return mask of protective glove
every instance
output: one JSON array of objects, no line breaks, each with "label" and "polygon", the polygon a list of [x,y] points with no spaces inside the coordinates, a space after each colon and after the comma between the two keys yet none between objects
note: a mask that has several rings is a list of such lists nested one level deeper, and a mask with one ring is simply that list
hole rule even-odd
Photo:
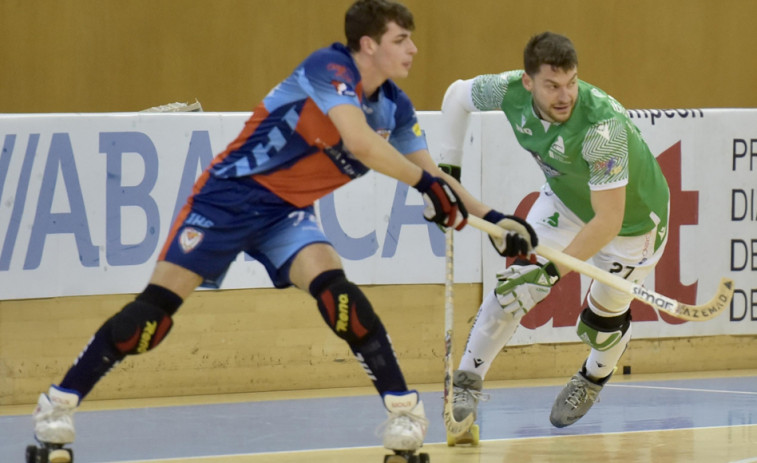
[{"label": "protective glove", "polygon": [[452,227],[460,231],[467,223],[468,212],[456,193],[442,178],[431,176],[428,172],[424,171],[420,180],[414,187],[422,194],[426,206],[424,210],[424,218],[428,221],[433,222],[445,227]]},{"label": "protective glove", "polygon": [[504,238],[496,238],[490,235],[489,237],[492,244],[500,255],[507,257],[515,257],[519,255],[526,256],[533,252],[534,248],[538,245],[538,238],[533,228],[524,220],[518,217],[511,215],[506,215],[493,209],[482,218],[507,230],[508,231]]},{"label": "protective glove", "polygon": [[558,282],[560,278],[559,272],[553,263],[542,258],[543,263],[521,265],[516,263],[497,275],[498,282],[494,292],[500,304],[506,312],[511,312],[515,313],[519,311],[526,313],[538,303],[548,296],[552,286]]}]

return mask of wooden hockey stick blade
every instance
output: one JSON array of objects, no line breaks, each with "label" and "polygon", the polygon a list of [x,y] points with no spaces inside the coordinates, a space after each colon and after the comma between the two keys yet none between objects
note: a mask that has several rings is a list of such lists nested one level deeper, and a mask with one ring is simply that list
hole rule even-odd
[{"label": "wooden hockey stick blade", "polygon": [[[630,295],[636,299],[677,318],[689,321],[704,321],[712,319],[721,313],[730,305],[734,290],[734,281],[728,278],[722,278],[715,296],[706,303],[699,305],[685,304],[614,275],[604,271],[588,263],[545,245],[540,245],[535,248],[536,253],[558,264],[585,275],[593,279]],[[505,230],[497,225],[474,216],[468,216],[468,224],[495,237],[501,237]]]},{"label": "wooden hockey stick blade", "polygon": [[463,421],[459,422],[455,420],[453,412],[453,403],[454,399],[453,390],[453,352],[454,286],[454,232],[450,227],[445,232],[445,265],[446,269],[445,278],[445,351],[444,364],[445,368],[444,389],[444,401],[443,418],[447,432],[456,437],[460,436],[470,429],[473,424],[474,418],[472,414],[468,415]]},{"label": "wooden hockey stick blade", "polygon": [[457,437],[465,433],[473,426],[474,418],[473,413],[470,414],[460,422],[456,421],[453,414],[453,406],[451,402],[446,402],[444,408],[443,417],[446,429],[452,436]]},{"label": "wooden hockey stick blade", "polygon": [[[467,416],[463,420],[458,422],[454,417],[453,408],[453,393],[452,372],[448,363],[445,377],[443,418],[446,430],[450,434],[455,437],[462,435],[470,429],[474,422],[474,417],[472,413]],[[451,344],[451,333],[448,333],[445,341]]]}]

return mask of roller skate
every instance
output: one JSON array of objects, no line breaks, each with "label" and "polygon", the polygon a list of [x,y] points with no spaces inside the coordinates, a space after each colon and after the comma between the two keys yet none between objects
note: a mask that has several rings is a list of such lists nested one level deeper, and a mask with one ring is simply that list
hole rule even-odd
[{"label": "roller skate", "polygon": [[414,390],[400,393],[386,393],[383,398],[389,416],[384,425],[383,438],[384,447],[394,452],[394,454],[384,456],[384,463],[429,463],[430,459],[427,453],[415,453],[423,444],[428,425],[422,401],[420,400],[418,392]]},{"label": "roller skate", "polygon": [[73,414],[80,401],[80,396],[75,392],[52,385],[47,394],[40,394],[37,407],[32,415],[35,425],[35,438],[39,444],[26,447],[26,463],[73,463],[73,450],[64,446],[73,443],[75,436],[73,421]]},{"label": "roller skate", "polygon": [[587,413],[594,403],[599,401],[599,394],[603,387],[609,380],[613,373],[596,382],[589,379],[586,374],[585,363],[581,370],[573,376],[557,397],[553,405],[550,416],[550,422],[556,427],[560,428],[568,426],[579,420]]},{"label": "roller skate", "polygon": [[[478,374],[462,370],[456,370],[453,375],[453,416],[456,422],[461,422],[467,417],[472,414],[475,421],[477,418],[477,408],[479,400],[486,400],[486,396],[481,393],[483,382],[482,378]],[[455,435],[447,431],[447,446],[464,445],[471,445],[475,446],[479,444],[480,429],[478,424],[473,423],[470,428],[460,434]]]}]

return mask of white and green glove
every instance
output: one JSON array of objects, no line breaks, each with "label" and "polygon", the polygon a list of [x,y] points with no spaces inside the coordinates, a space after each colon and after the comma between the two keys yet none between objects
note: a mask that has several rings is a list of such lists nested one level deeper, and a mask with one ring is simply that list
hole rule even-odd
[{"label": "white and green glove", "polygon": [[547,297],[552,287],[560,278],[559,272],[552,262],[542,259],[544,263],[521,265],[516,263],[510,266],[502,272],[497,274],[498,282],[495,289],[495,293],[500,304],[505,311],[515,313],[521,311],[525,314],[537,304]]}]

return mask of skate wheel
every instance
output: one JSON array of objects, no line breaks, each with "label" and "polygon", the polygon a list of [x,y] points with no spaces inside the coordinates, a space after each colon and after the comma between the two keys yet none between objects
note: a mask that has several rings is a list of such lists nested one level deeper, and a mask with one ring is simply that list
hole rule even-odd
[{"label": "skate wheel", "polygon": [[73,463],[73,453],[72,449],[62,448],[50,450],[48,457],[48,463]]},{"label": "skate wheel", "polygon": [[426,453],[421,453],[417,454],[413,451],[394,451],[397,452],[393,455],[386,455],[384,459],[384,463],[430,463],[430,456]]},{"label": "skate wheel", "polygon": [[48,459],[49,451],[48,449],[43,447],[41,448],[37,447],[39,448],[36,448],[36,453],[35,460],[32,461],[35,463],[49,463]]},{"label": "skate wheel", "polygon": [[29,445],[26,449],[26,463],[36,463],[37,461],[37,452],[38,448],[37,447],[33,445]]}]

